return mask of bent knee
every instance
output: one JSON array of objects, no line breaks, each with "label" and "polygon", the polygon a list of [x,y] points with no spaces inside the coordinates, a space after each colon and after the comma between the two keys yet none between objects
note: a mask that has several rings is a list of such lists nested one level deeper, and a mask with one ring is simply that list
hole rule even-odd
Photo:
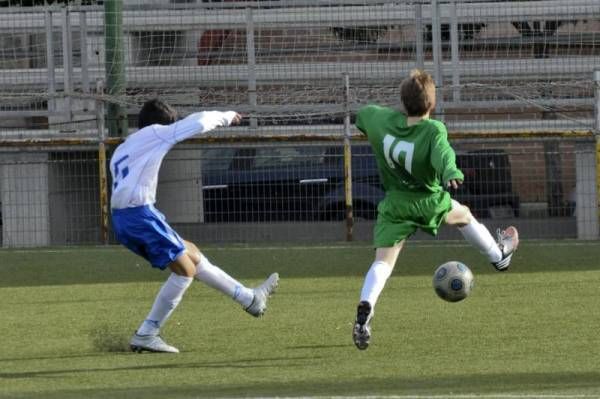
[{"label": "bent knee", "polygon": [[196,273],[196,262],[194,262],[194,258],[188,253],[184,252],[172,262],[168,266],[172,272],[180,276],[190,277],[194,277]]},{"label": "bent knee", "polygon": [[199,249],[194,243],[184,240],[185,248],[186,246],[186,251],[188,255],[194,263],[194,264],[198,264],[200,262],[201,258],[201,253]]},{"label": "bent knee", "polygon": [[445,222],[450,225],[466,225],[471,223],[473,219],[473,215],[468,207],[457,202],[453,200],[452,209],[446,216]]}]

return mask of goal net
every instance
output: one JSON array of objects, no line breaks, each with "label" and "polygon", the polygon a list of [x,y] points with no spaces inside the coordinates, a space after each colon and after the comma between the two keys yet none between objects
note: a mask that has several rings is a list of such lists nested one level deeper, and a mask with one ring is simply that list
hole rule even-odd
[{"label": "goal net", "polygon": [[[0,134],[7,135],[19,130],[51,129],[81,134],[82,130],[95,128],[100,105],[119,104],[133,115],[149,97],[160,96],[185,114],[200,109],[235,109],[248,114],[256,133],[341,133],[343,116],[372,101],[399,108],[398,82],[413,68],[425,68],[436,77],[440,98],[435,117],[445,120],[451,131],[590,131],[594,126],[594,95],[593,72],[600,64],[600,3],[596,0],[484,1],[416,1],[408,2],[361,0],[301,1],[179,1],[125,0],[117,18],[122,18],[122,29],[108,24],[107,8],[92,1],[38,6],[32,1],[0,1],[0,116]],[[123,90],[111,91],[105,76],[112,73],[124,82]]]}]

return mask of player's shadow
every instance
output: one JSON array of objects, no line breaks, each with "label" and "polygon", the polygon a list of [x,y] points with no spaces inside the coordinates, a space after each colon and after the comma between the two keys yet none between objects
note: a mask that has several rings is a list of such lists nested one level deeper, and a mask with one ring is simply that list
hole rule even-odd
[{"label": "player's shadow", "polygon": [[107,353],[97,352],[95,353],[83,353],[60,355],[54,355],[40,356],[28,357],[6,358],[0,358],[0,370],[2,367],[2,362],[29,362],[33,361],[54,360],[79,359],[86,359],[92,357],[98,357],[115,356],[115,353]]}]

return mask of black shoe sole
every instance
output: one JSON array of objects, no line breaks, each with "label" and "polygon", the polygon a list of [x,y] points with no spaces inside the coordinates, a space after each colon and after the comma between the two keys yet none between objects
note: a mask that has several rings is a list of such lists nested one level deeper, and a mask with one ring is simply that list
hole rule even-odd
[{"label": "black shoe sole", "polygon": [[172,353],[170,352],[160,351],[149,348],[136,345],[131,345],[130,343],[130,348],[132,352],[137,353],[149,352],[150,353]]},{"label": "black shoe sole", "polygon": [[367,323],[372,310],[370,303],[363,301],[358,304],[357,310],[357,315],[355,325],[355,330],[353,333],[353,340],[356,347],[360,350],[365,350],[368,348],[370,341],[370,335],[366,341],[362,341],[356,338],[358,334],[356,331],[357,326],[360,331]]},{"label": "black shoe sole", "polygon": [[361,301],[363,302],[360,302],[357,308],[357,315],[356,322],[362,326],[364,326],[367,322],[372,309],[370,303],[366,301]]},{"label": "black shoe sole", "polygon": [[142,353],[144,350],[149,351],[148,349],[140,347],[141,346],[131,345],[130,344],[130,348],[132,352],[138,353]]}]

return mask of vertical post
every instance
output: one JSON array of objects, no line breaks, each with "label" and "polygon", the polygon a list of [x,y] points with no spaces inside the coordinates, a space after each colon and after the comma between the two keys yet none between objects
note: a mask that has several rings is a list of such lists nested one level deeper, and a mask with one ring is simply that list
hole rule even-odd
[{"label": "vertical post", "polygon": [[598,215],[600,215],[600,70],[595,70],[594,73],[595,103],[595,124],[594,128],[596,160],[596,206],[598,210]]},{"label": "vertical post", "polygon": [[577,225],[577,239],[584,240],[596,240],[599,236],[599,228],[598,209],[597,200],[598,196],[596,186],[596,156],[595,152],[591,151],[589,143],[585,142],[577,143],[575,145],[576,182],[575,191],[575,207],[574,211]]},{"label": "vertical post", "polygon": [[417,68],[422,69],[424,68],[424,54],[423,31],[422,3],[418,2],[414,4],[415,10],[415,22],[416,40],[415,44],[416,48],[416,64]]},{"label": "vertical post", "polygon": [[[442,59],[441,38],[441,29],[440,6],[438,0],[432,0],[431,4],[432,26],[432,46],[434,69],[434,77],[437,89],[443,87]],[[436,99],[436,109],[435,111],[437,119],[444,120],[443,109],[443,92],[439,89]]]},{"label": "vertical post", "polygon": [[[90,90],[89,71],[87,45],[87,18],[86,11],[81,10],[79,13],[80,39],[80,60],[81,68],[82,90],[83,94],[89,94]],[[84,109],[87,110],[88,108],[88,103],[87,99],[84,103]]]},{"label": "vertical post", "polygon": [[346,241],[353,241],[353,227],[354,223],[353,214],[352,177],[352,159],[350,139],[351,134],[350,123],[351,112],[350,107],[351,98],[350,97],[350,86],[348,73],[344,73],[345,105],[344,128],[344,176],[345,198]]},{"label": "vertical post", "polygon": [[459,45],[458,26],[457,9],[456,0],[452,0],[450,5],[451,9],[451,29],[450,33],[451,41],[451,51],[452,73],[452,98],[454,102],[460,101],[460,76]]},{"label": "vertical post", "polygon": [[595,132],[596,136],[600,135],[600,69],[594,71],[594,76],[595,98]]},{"label": "vertical post", "polygon": [[52,11],[48,10],[45,13],[46,42],[47,71],[48,87],[48,92],[49,96],[48,101],[48,110],[52,112],[55,111],[55,101],[56,89],[55,76],[54,53],[53,28],[53,24]]},{"label": "vertical post", "polygon": [[72,106],[73,80],[72,44],[71,35],[70,13],[67,5],[62,10],[62,17],[63,21],[62,28],[63,65],[63,76],[64,84],[65,102],[64,106],[68,121],[72,120]]},{"label": "vertical post", "polygon": [[[246,45],[247,55],[248,77],[248,99],[250,108],[249,112],[251,115],[256,115],[257,105],[256,80],[256,62],[254,29],[254,25],[252,8],[248,7],[246,9]],[[250,129],[257,129],[257,120],[256,116],[252,116],[250,119]]]},{"label": "vertical post", "polygon": [[96,94],[98,99],[96,101],[96,112],[98,133],[99,145],[98,149],[99,183],[100,224],[100,238],[102,243],[106,245],[109,243],[108,228],[109,211],[108,210],[108,179],[106,150],[105,141],[106,137],[104,117],[104,104],[101,95],[104,90],[104,86],[102,80],[98,80],[96,86]]},{"label": "vertical post", "polygon": [[98,149],[99,174],[100,206],[100,238],[102,244],[108,244],[108,195],[107,182],[108,182],[106,169],[107,165],[106,148],[104,141],[100,141]]},{"label": "vertical post", "polygon": [[[122,18],[123,2],[120,0],[105,0],[104,4],[105,18],[105,45],[106,91],[109,96],[120,96],[124,94],[125,88],[125,77],[124,58],[123,29]],[[109,102],[107,112],[108,127],[110,136],[126,136],[128,129],[128,122],[126,112],[123,106],[114,102]]]}]

